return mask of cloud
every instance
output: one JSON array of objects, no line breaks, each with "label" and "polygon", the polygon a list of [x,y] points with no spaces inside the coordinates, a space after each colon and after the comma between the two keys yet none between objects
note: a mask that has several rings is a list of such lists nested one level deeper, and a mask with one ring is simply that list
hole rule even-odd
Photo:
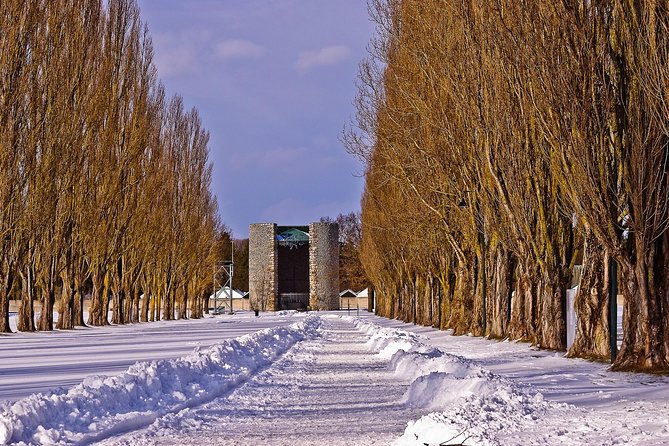
[{"label": "cloud", "polygon": [[254,58],[263,54],[265,50],[263,47],[247,40],[232,39],[230,40],[226,40],[215,45],[215,54],[223,60],[230,59]]},{"label": "cloud", "polygon": [[343,45],[336,45],[332,46],[326,47],[317,51],[305,52],[301,52],[295,65],[298,70],[302,72],[310,71],[315,68],[334,65],[348,58],[351,53],[351,49],[347,46]]},{"label": "cloud", "polygon": [[252,42],[246,40],[232,39],[214,43],[212,31],[206,30],[187,30],[157,34],[153,39],[156,50],[154,61],[161,78],[173,78],[201,73],[203,69],[217,59],[221,60],[251,58],[257,57],[266,52],[264,48]]},{"label": "cloud", "polygon": [[187,48],[176,48],[170,52],[162,52],[157,54],[154,58],[154,62],[158,70],[159,75],[164,78],[171,78],[193,73],[197,71],[196,59],[192,51]]},{"label": "cloud", "polygon": [[153,36],[153,41],[155,49],[154,62],[158,70],[158,73],[161,78],[174,78],[197,73],[200,71],[202,63],[205,57],[203,49],[211,39],[211,33],[206,30],[181,30],[173,32],[158,33]]}]

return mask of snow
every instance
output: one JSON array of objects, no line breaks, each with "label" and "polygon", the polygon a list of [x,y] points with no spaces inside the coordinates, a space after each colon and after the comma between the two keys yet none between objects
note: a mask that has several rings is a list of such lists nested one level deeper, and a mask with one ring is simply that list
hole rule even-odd
[{"label": "snow", "polygon": [[311,317],[290,326],[266,329],[212,346],[205,350],[196,349],[192,354],[180,358],[136,363],[125,372],[115,376],[91,376],[72,388],[36,394],[5,406],[0,413],[0,432],[4,433],[3,443],[14,442],[49,444],[65,441],[69,442],[86,443],[150,424],[159,417],[211,401],[245,380],[260,368],[265,367],[297,342],[315,334],[320,319]]},{"label": "snow", "polygon": [[[561,353],[536,350],[525,343],[490,341],[381,318],[363,312],[360,318],[346,317],[344,312],[309,314],[286,312],[255,318],[245,313],[196,321],[175,321],[49,333],[17,334],[0,338],[0,400],[0,444],[100,444],[104,445],[259,444],[288,445],[317,444],[343,445],[352,444],[437,445],[618,444],[669,445],[669,377],[613,373],[603,364],[564,358]],[[69,375],[79,377],[72,387],[59,387]],[[81,376],[101,367],[106,375]]]},{"label": "snow", "polygon": [[[446,332],[374,317],[386,333],[406,331],[417,340],[410,350],[397,353],[407,363],[401,373],[415,372],[417,376],[406,396],[407,403],[426,407],[433,412],[409,423],[403,436],[394,445],[430,445],[463,443],[468,445],[587,444],[610,445],[618,444],[669,445],[669,379],[665,377],[610,372],[606,364],[564,358],[561,353],[541,351],[522,343],[489,341],[484,339],[465,336],[455,337]],[[424,396],[423,389],[434,396]]]},{"label": "snow", "polygon": [[0,334],[0,400],[15,400],[26,397],[35,392],[42,392],[59,387],[67,387],[81,383],[84,378],[92,374],[102,374],[109,375],[121,373],[137,361],[141,361],[174,358],[186,355],[196,347],[204,348],[219,343],[224,340],[255,332],[262,329],[288,325],[294,321],[292,313],[272,315],[263,312],[260,317],[256,317],[250,312],[236,312],[235,316],[221,315],[214,318],[158,322],[89,328],[78,328],[74,330],[57,330],[50,332]]},{"label": "snow", "polygon": [[331,445],[374,444],[387,445],[403,433],[407,420],[418,417],[425,412],[404,405],[400,401],[409,383],[396,375],[388,366],[388,361],[369,351],[366,342],[368,337],[354,327],[350,321],[326,316],[321,318],[318,337],[314,337],[297,344],[281,358],[223,398],[156,422],[140,433],[136,432],[104,441],[104,445],[173,445],[192,444],[197,437],[197,444],[281,445],[326,444]]}]

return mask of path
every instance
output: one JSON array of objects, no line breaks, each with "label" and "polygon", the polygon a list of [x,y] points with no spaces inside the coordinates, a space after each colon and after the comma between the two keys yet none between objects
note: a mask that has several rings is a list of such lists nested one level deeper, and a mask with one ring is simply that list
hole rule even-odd
[{"label": "path", "polygon": [[426,413],[407,408],[400,402],[409,384],[389,370],[387,361],[368,351],[364,344],[368,338],[349,322],[336,318],[324,317],[322,328],[322,336],[316,339],[299,343],[272,365],[229,394],[200,407],[164,417],[145,430],[110,439],[103,443],[107,445],[179,445],[183,444],[270,445],[320,444],[337,445],[387,445],[403,433],[408,421]]}]

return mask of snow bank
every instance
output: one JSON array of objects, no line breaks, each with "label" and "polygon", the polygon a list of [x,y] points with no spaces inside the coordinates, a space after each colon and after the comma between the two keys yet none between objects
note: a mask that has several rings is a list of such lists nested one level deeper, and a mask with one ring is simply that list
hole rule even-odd
[{"label": "snow bank", "polygon": [[[432,445],[449,444],[460,444],[488,446],[506,444],[499,441],[499,437],[519,430],[523,425],[531,425],[536,429],[536,423],[550,411],[553,419],[555,410],[568,410],[566,405],[544,401],[542,393],[534,393],[500,382],[474,380],[464,392],[471,391],[475,392],[455,404],[443,406],[439,411],[430,413],[414,421],[409,422],[404,434],[394,443],[396,446],[422,444]],[[438,380],[430,391],[443,392],[445,386],[458,385],[449,380]],[[448,397],[439,401],[448,401]]]},{"label": "snow bank", "polygon": [[378,351],[380,356],[386,359],[391,358],[397,351],[408,351],[420,344],[420,338],[418,335],[401,330],[382,327],[375,324],[352,317],[344,316],[343,319],[351,321],[360,330],[370,336],[367,345],[371,351]]},{"label": "snow bank", "polygon": [[0,406],[0,444],[15,442],[26,444],[85,444],[151,424],[158,417],[213,400],[244,382],[257,370],[265,367],[299,341],[316,336],[320,321],[316,316],[309,316],[302,321],[286,327],[271,328],[224,342],[201,351],[197,349],[190,355],[175,359],[136,363],[125,372],[116,376],[90,376],[80,384],[69,389],[61,389],[43,394],[34,394],[24,399]]},{"label": "snow bank", "polygon": [[385,328],[363,320],[354,320],[355,325],[370,336],[368,346],[373,351],[378,351],[379,355],[390,358],[390,366],[397,374],[411,382],[404,396],[403,404],[436,411],[408,423],[404,435],[395,442],[396,446],[413,445],[467,444],[487,446],[500,444],[497,439],[500,433],[508,433],[524,423],[538,419],[550,409],[566,409],[567,405],[545,402],[542,394],[532,391],[528,387],[500,377],[481,367],[472,361],[459,356],[446,353],[437,348],[423,344],[419,336],[401,330]]}]

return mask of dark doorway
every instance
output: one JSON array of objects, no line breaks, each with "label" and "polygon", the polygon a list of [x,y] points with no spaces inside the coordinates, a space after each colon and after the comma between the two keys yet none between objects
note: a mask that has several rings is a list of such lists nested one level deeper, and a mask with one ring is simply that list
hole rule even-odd
[{"label": "dark doorway", "polygon": [[285,310],[307,310],[309,298],[309,254],[308,233],[301,228],[281,228],[278,232],[278,291],[279,296],[278,309]]}]

